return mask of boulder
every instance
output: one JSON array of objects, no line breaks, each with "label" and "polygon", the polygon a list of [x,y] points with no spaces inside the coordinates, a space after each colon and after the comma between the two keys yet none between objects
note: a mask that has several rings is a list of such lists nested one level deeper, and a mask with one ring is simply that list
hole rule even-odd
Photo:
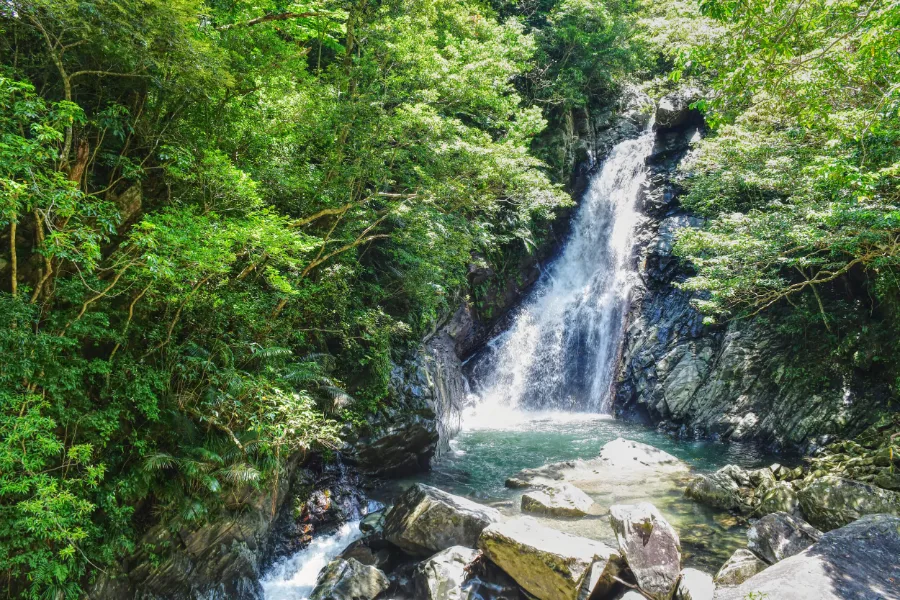
[{"label": "boulder", "polygon": [[772,564],[799,553],[818,541],[822,533],[804,521],[783,512],[777,512],[765,516],[752,525],[747,533],[748,543],[748,549],[769,563]]},{"label": "boulder", "polygon": [[687,568],[681,571],[677,586],[675,590],[674,600],[713,600],[715,590],[715,586],[712,576],[695,569]]},{"label": "boulder", "polygon": [[782,512],[794,515],[798,514],[799,510],[799,500],[798,495],[791,484],[783,481],[778,482],[771,482],[765,490],[762,484],[759,488],[762,494],[757,512],[761,515],[766,515],[771,513]]},{"label": "boulder", "polygon": [[615,577],[623,566],[621,557],[618,552],[600,542],[567,534],[539,524],[533,519],[527,517],[489,525],[482,533],[478,545],[489,559],[509,575],[527,592],[540,600],[582,600],[594,594],[601,598],[612,589]]},{"label": "boulder", "polygon": [[496,510],[423,484],[417,484],[410,487],[397,501],[385,520],[383,532],[384,538],[411,555],[418,556],[427,556],[453,546],[475,547],[483,528],[502,519],[500,513]]},{"label": "boulder", "polygon": [[702,120],[702,116],[697,110],[689,108],[691,104],[702,98],[702,93],[698,88],[686,87],[665,95],[659,102],[656,113],[656,125],[658,129],[672,129],[696,121]]},{"label": "boulder", "polygon": [[377,568],[363,565],[354,558],[332,560],[320,574],[315,587],[310,596],[310,600],[372,600],[389,588],[389,581],[385,574]]},{"label": "boulder", "polygon": [[367,534],[380,534],[383,530],[387,511],[383,510],[369,513],[360,521],[359,528],[362,533]]},{"label": "boulder", "polygon": [[714,578],[714,582],[719,586],[734,586],[742,583],[751,577],[765,569],[768,565],[748,549],[741,549],[735,551],[733,554],[720,569]]},{"label": "boulder", "polygon": [[438,553],[419,564],[416,569],[415,582],[416,598],[423,600],[465,600],[470,597],[467,591],[462,588],[468,577],[466,569],[480,555],[477,550],[460,546],[453,546]]},{"label": "boulder", "polygon": [[763,598],[767,600],[858,600],[893,599],[899,598],[900,566],[900,518],[893,515],[869,515],[841,528],[825,533],[818,542],[800,554],[784,559],[747,580],[737,587],[718,589],[716,600],[743,600],[748,597]]},{"label": "boulder", "polygon": [[798,493],[801,511],[810,523],[825,531],[841,527],[864,515],[880,513],[900,515],[900,493],[882,489],[865,483],[835,476],[826,476],[814,480]]},{"label": "boulder", "polygon": [[751,507],[742,499],[742,486],[750,486],[749,473],[733,465],[728,465],[712,474],[699,476],[690,483],[685,492],[686,496],[699,502],[715,508],[719,508],[727,510],[739,510],[745,512]]},{"label": "boulder", "polygon": [[352,543],[340,553],[339,558],[347,560],[351,558],[367,566],[372,566],[382,570],[389,570],[393,561],[392,551],[386,547],[376,547],[379,545],[370,545],[368,539],[359,539]]},{"label": "boulder", "polygon": [[544,514],[563,517],[579,517],[587,515],[593,505],[593,501],[590,497],[577,487],[567,483],[555,483],[543,486],[539,489],[524,494],[521,501],[521,511],[526,512]]},{"label": "boulder", "polygon": [[648,503],[641,503],[636,505],[615,505],[610,508],[610,522],[620,549],[641,590],[648,596],[658,600],[669,600],[681,569],[681,549],[678,534],[653,505]]}]

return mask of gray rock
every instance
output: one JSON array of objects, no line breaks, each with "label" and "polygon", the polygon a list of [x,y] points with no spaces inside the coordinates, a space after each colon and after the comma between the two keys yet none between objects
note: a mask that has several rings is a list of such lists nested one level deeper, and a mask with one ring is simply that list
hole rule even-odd
[{"label": "gray rock", "polygon": [[501,514],[496,510],[423,484],[416,484],[408,489],[397,501],[386,519],[383,532],[385,539],[413,556],[427,556],[453,546],[474,547],[483,529],[490,524],[501,520]]},{"label": "gray rock", "polygon": [[653,505],[647,502],[635,505],[615,505],[610,508],[610,523],[615,534],[619,548],[638,585],[645,594],[657,600],[669,600],[681,569],[681,549],[678,534]]},{"label": "gray rock", "polygon": [[535,520],[527,517],[490,525],[482,533],[478,546],[490,560],[508,574],[527,592],[540,600],[583,600],[594,594],[598,597],[604,597],[613,587],[615,577],[624,565],[619,553],[606,545],[596,541],[567,534],[538,524]]},{"label": "gray rock", "polygon": [[764,570],[768,565],[748,549],[738,549],[733,554],[720,569],[714,578],[714,582],[719,586],[734,586],[742,583],[754,575]]},{"label": "gray rock", "polygon": [[565,517],[579,517],[587,515],[593,505],[593,500],[580,489],[570,484],[564,482],[544,485],[539,489],[524,494],[521,501],[521,511]]},{"label": "gray rock", "polygon": [[765,516],[752,525],[747,532],[748,544],[748,549],[766,561],[772,564],[799,553],[818,541],[822,533],[807,523],[784,512],[777,512]]},{"label": "gray rock", "polygon": [[699,113],[690,108],[691,104],[702,98],[702,93],[699,89],[691,87],[685,87],[663,97],[659,102],[656,113],[656,126],[660,129],[671,129],[686,124],[694,114],[699,117]]},{"label": "gray rock", "polygon": [[768,486],[766,490],[762,485],[758,488],[763,491],[757,513],[763,515],[778,512],[782,512],[794,515],[798,514],[799,510],[799,498],[797,493],[791,484],[783,481],[777,482],[763,484]]},{"label": "gray rock", "polygon": [[747,580],[737,587],[718,589],[716,600],[745,600],[749,595],[767,600],[884,600],[900,598],[900,560],[900,518],[892,515],[869,515],[841,528],[825,533],[817,543],[803,552],[779,562]]},{"label": "gray rock", "polygon": [[415,580],[416,598],[423,600],[468,600],[471,596],[463,587],[468,577],[465,569],[480,555],[477,550],[460,546],[453,546],[436,554],[419,564],[416,569]]},{"label": "gray rock", "polygon": [[900,493],[886,490],[861,482],[834,476],[826,476],[814,480],[799,491],[799,501],[802,512],[809,522],[825,531],[841,527],[864,515],[882,513],[900,515]]},{"label": "gray rock", "polygon": [[674,595],[674,600],[713,600],[715,590],[715,586],[712,576],[695,569],[687,568],[681,571],[679,580]]},{"label": "gray rock", "polygon": [[339,559],[331,561],[319,575],[316,586],[310,596],[310,600],[372,600],[387,590],[390,584],[386,575],[377,568],[364,565],[351,557],[349,560]]},{"label": "gray rock", "polygon": [[368,543],[368,539],[361,539],[353,542],[339,554],[339,558],[347,560],[351,558],[367,566],[372,566],[382,570],[389,570],[391,566],[393,557],[390,549],[386,547],[374,547]]},{"label": "gray rock", "polygon": [[715,473],[708,475],[700,475],[690,483],[685,491],[686,496],[699,502],[715,508],[719,508],[727,510],[737,510],[746,511],[750,508],[742,499],[740,486],[723,468]]},{"label": "gray rock", "polygon": [[383,531],[387,511],[382,510],[381,510],[367,514],[360,522],[359,527],[361,532],[365,534],[377,534]]}]

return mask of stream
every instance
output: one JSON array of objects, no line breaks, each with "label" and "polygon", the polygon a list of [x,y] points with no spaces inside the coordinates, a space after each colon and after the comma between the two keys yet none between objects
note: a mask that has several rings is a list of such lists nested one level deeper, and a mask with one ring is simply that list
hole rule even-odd
[{"label": "stream", "polygon": [[[645,163],[656,139],[650,128],[640,138],[619,142],[594,176],[574,218],[570,239],[513,317],[511,327],[465,365],[472,391],[460,434],[451,442],[451,451],[436,462],[429,473],[389,483],[373,492],[374,499],[387,503],[404,487],[420,481],[495,507],[509,516],[519,515],[522,490],[505,488],[504,481],[521,470],[554,462],[595,458],[605,444],[620,437],[654,446],[684,461],[695,471],[711,471],[730,463],[753,468],[773,463],[774,459],[749,446],[675,440],[648,428],[615,420],[608,414],[615,369],[631,292],[636,279],[632,257],[636,224],[642,219],[636,205],[647,176]],[[613,503],[652,502],[679,532],[686,565],[714,574],[735,549],[746,545],[746,524],[727,512],[714,510],[685,499],[683,491],[689,475],[685,470],[676,477],[645,475],[594,481],[584,490],[596,503],[599,513],[578,519],[535,517],[549,526],[616,546],[606,514]],[[345,524],[337,533],[314,540],[308,548],[276,565],[263,581],[267,600],[302,600],[313,589],[317,572],[359,534],[356,524]]]}]

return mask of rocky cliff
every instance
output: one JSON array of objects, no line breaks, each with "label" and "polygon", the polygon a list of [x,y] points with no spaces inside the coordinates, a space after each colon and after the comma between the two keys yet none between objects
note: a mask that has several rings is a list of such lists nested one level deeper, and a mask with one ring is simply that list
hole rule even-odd
[{"label": "rocky cliff", "polygon": [[658,111],[656,147],[648,162],[651,175],[643,200],[643,216],[635,258],[640,281],[635,290],[625,333],[614,397],[616,416],[646,422],[682,436],[759,442],[774,449],[812,450],[834,436],[851,437],[873,422],[885,407],[886,388],[851,370],[838,371],[826,382],[812,382],[789,372],[794,345],[764,319],[736,320],[721,326],[704,326],[702,317],[691,305],[692,294],[676,287],[691,273],[671,252],[679,229],[700,226],[703,221],[683,211],[678,203],[682,190],[678,166],[703,131],[702,117],[689,109],[689,95],[697,92],[687,91],[662,100]]}]

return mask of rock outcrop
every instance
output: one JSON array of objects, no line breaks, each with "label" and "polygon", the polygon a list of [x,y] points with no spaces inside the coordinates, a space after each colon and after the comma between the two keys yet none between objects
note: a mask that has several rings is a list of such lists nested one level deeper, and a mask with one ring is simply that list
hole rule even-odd
[{"label": "rock outcrop", "polygon": [[781,512],[766,515],[753,524],[747,532],[748,544],[748,549],[769,563],[773,564],[803,551],[820,539],[822,533],[807,523],[788,514]]},{"label": "rock outcrop", "polygon": [[397,501],[386,518],[383,533],[385,539],[413,556],[428,556],[452,546],[475,547],[482,530],[489,525],[501,520],[501,514],[496,510],[423,484],[417,484],[410,487]]},{"label": "rock outcrop", "polygon": [[735,551],[714,577],[714,582],[719,586],[737,586],[756,574],[764,570],[768,565],[748,549],[743,548]]},{"label": "rock outcrop", "polygon": [[663,98],[657,111],[657,144],[647,162],[651,176],[640,207],[644,217],[638,228],[635,261],[641,282],[633,289],[619,365],[614,402],[616,416],[660,426],[662,430],[684,437],[753,441],[775,448],[812,449],[828,435],[854,436],[886,410],[890,393],[887,384],[848,367],[821,386],[793,376],[787,366],[795,356],[794,342],[775,328],[755,320],[735,320],[726,325],[704,325],[703,318],[691,305],[696,293],[677,288],[692,272],[672,254],[673,242],[681,230],[702,225],[702,220],[680,208],[679,199],[684,189],[678,166],[690,150],[691,141],[702,133],[703,124],[687,106],[698,98],[696,90],[680,90]]},{"label": "rock outcrop", "polygon": [[606,545],[596,541],[570,535],[541,525],[528,517],[489,525],[482,533],[478,546],[490,560],[508,574],[526,591],[540,600],[582,600],[594,594],[600,599],[613,588],[615,578],[623,566],[620,554]]},{"label": "rock outcrop", "polygon": [[363,565],[354,558],[332,560],[319,575],[316,585],[310,596],[310,600],[373,600],[389,588],[390,583],[386,575],[375,567]]},{"label": "rock outcrop", "polygon": [[900,567],[900,518],[890,515],[869,515],[851,524],[824,534],[818,542],[803,552],[775,564],[735,587],[720,588],[716,595],[716,600],[743,600],[749,597],[764,598],[768,600],[844,600],[895,599],[899,597]]},{"label": "rock outcrop", "polygon": [[679,577],[681,569],[681,548],[678,534],[653,505],[646,503],[635,505],[615,505],[610,508],[610,522],[620,550],[640,589],[648,596],[657,600],[669,600]]}]

